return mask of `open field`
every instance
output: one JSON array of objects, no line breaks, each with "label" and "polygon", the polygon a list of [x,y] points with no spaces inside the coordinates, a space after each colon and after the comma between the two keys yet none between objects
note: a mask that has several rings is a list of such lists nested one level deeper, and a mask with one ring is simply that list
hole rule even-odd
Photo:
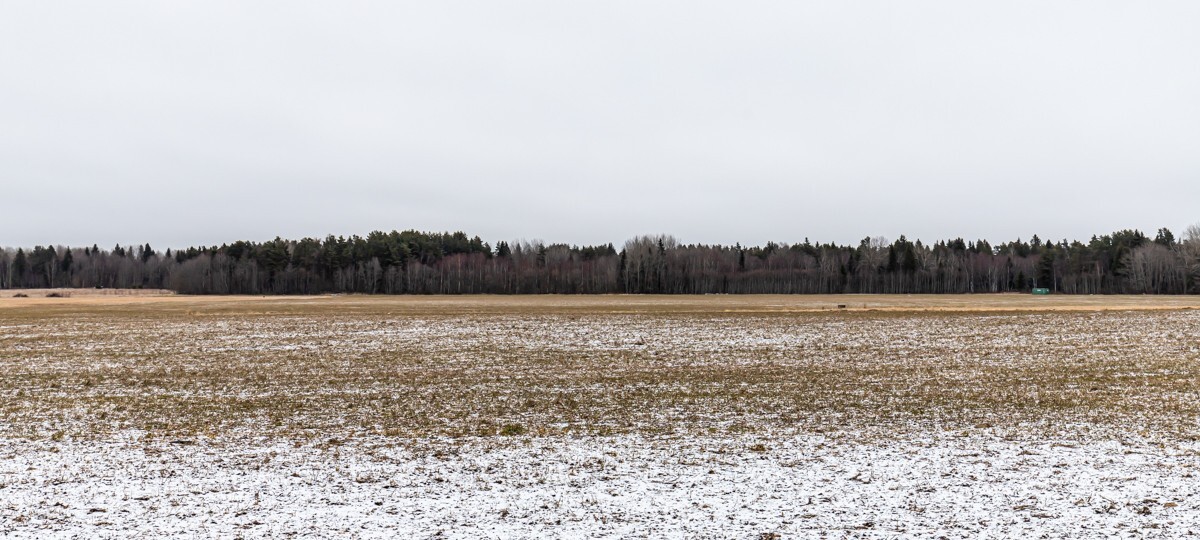
[{"label": "open field", "polygon": [[37,297],[0,299],[0,536],[195,534],[206,536],[389,536],[398,528],[420,537],[634,536],[793,537],[835,530],[834,536],[1070,534],[1100,536],[1134,531],[1172,536],[1200,530],[1200,503],[1193,480],[1200,454],[1200,297],[864,296],[546,297],[195,297],[164,295]]},{"label": "open field", "polygon": [[[671,313],[812,312],[839,310],[850,311],[948,312],[1164,310],[1200,309],[1200,296],[1092,295],[1067,295],[1035,296],[1022,294],[948,295],[636,295],[452,296],[373,296],[351,295],[289,296],[187,296],[163,290],[89,289],[19,289],[0,291],[0,308],[41,308],[66,313],[100,309],[133,310],[148,309],[161,313],[176,311],[228,311],[232,314],[272,312],[296,312],[316,315],[322,312],[376,314],[419,313],[442,315],[477,312],[515,315],[526,312],[563,312],[618,313],[663,312]],[[70,298],[45,298],[50,293],[66,294]],[[13,297],[24,293],[24,298]]]},{"label": "open field", "polygon": [[30,298],[73,298],[77,299],[86,298],[110,298],[151,297],[158,297],[174,295],[173,291],[158,289],[98,289],[76,288],[45,288],[41,289],[0,289],[0,299],[12,299],[5,305],[20,305],[19,300]]}]

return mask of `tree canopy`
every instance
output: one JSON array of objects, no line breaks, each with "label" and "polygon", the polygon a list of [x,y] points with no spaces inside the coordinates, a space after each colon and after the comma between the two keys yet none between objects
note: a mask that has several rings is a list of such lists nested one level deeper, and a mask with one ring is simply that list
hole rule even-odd
[{"label": "tree canopy", "polygon": [[665,294],[744,293],[971,293],[1025,291],[1035,286],[1072,294],[1146,293],[1187,294],[1200,292],[1200,227],[1190,227],[1180,239],[1164,227],[1152,239],[1135,229],[1094,236],[1087,242],[1031,238],[992,245],[986,240],[949,239],[927,244],[901,236],[893,242],[880,237],[865,238],[855,246],[805,241],[793,244],[770,242],[762,246],[682,244],[668,234],[630,239],[618,249],[612,243],[592,246],[500,241],[494,246],[462,232],[377,231],[361,236],[246,241],[157,252],[150,245],[78,248],[51,246],[0,250],[0,288],[76,287],[165,288],[192,294],[307,294],[337,292],[396,294],[660,293]]}]

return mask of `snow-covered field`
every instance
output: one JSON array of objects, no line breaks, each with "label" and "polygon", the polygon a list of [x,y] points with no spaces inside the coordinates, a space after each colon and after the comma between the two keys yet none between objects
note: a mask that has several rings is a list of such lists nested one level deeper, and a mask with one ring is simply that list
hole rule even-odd
[{"label": "snow-covered field", "polygon": [[[275,298],[250,300],[174,297],[97,302],[75,298],[0,306],[0,538],[320,537],[511,538],[1100,537],[1177,537],[1200,532],[1200,442],[1200,310],[1170,309],[1183,299],[1136,298],[1148,311],[1096,311],[1098,299],[1059,311],[958,311],[986,297],[950,297],[951,310],[789,310],[790,297],[662,300],[652,298],[542,299]],[[855,297],[846,304],[919,301]]]},{"label": "snow-covered field", "polygon": [[984,436],[917,438],[861,445],[809,435],[763,441],[756,437],[660,439],[633,437],[537,438],[497,443],[485,440],[444,441],[419,452],[378,439],[337,446],[292,446],[259,441],[225,445],[120,442],[88,443],[5,442],[0,451],[0,536],[18,538],[296,537],[301,538],[676,538],[911,537],[1178,537],[1200,531],[1200,444],[1163,445],[1143,440],[1078,443],[1067,441],[1019,442]]}]

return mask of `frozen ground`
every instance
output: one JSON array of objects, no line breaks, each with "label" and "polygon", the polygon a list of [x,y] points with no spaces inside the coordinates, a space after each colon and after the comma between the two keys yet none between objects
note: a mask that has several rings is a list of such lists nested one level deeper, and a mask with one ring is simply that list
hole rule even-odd
[{"label": "frozen ground", "polygon": [[[0,538],[780,538],[1181,537],[1200,530],[1200,484],[1194,479],[1200,456],[1200,309],[1170,309],[1185,300],[1089,298],[1089,306],[1014,312],[1022,297],[938,297],[939,310],[922,309],[926,298],[892,298],[897,309],[797,310],[792,297],[714,298],[268,298],[0,299]],[[866,305],[878,298],[846,297],[821,301]],[[1137,301],[1146,310],[1103,310]]]},{"label": "frozen ground", "polygon": [[164,537],[433,538],[668,538],[919,537],[1180,537],[1200,531],[1199,444],[1138,440],[1021,442],[980,433],[864,444],[813,434],[771,438],[751,436],[651,440],[634,436],[566,438],[491,438],[429,442],[419,449],[391,445],[388,439],[303,445],[257,442],[154,441],[63,442],[5,440],[0,446],[0,536],[7,538],[160,538]]}]

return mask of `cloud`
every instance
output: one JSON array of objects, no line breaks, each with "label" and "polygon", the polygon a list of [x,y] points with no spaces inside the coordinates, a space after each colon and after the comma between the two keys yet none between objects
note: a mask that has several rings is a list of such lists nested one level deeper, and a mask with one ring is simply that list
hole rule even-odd
[{"label": "cloud", "polygon": [[687,242],[753,243],[804,238],[851,242],[868,235],[1009,239],[1022,236],[1084,237],[1126,227],[1178,229],[1200,219],[1190,201],[1200,200],[1200,71],[1191,52],[1200,49],[1200,8],[1193,3],[1025,2],[985,5],[956,2],[857,3],[559,2],[301,3],[29,3],[10,9],[0,23],[0,173],[9,203],[0,215],[0,244],[146,242],[172,246],[285,236],[364,233],[374,228],[464,229],[492,241],[519,237],[583,243],[618,241],[642,232],[671,232]]}]

